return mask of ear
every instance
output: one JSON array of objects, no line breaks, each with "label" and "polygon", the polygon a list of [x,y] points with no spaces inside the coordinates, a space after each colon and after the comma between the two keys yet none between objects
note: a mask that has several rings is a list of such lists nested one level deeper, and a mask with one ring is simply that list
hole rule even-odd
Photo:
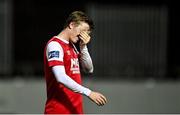
[{"label": "ear", "polygon": [[70,22],[69,27],[71,29],[75,27],[75,22]]}]

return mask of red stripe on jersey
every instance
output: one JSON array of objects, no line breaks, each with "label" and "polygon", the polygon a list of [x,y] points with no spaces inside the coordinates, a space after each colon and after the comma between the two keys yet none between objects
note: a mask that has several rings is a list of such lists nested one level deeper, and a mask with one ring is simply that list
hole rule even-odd
[{"label": "red stripe on jersey", "polygon": [[48,63],[50,67],[58,65],[64,65],[64,62],[55,60],[51,60],[53,61],[48,61]]}]

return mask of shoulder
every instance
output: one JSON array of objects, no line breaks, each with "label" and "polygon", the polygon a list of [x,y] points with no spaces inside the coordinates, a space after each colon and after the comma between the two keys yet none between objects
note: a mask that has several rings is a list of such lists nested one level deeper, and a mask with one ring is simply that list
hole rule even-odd
[{"label": "shoulder", "polygon": [[56,46],[60,47],[61,45],[56,41],[49,41],[47,45],[49,47],[58,47]]},{"label": "shoulder", "polygon": [[49,41],[47,44],[47,49],[58,49],[56,48],[60,49],[58,48],[62,49],[62,46],[59,42],[55,41]]},{"label": "shoulder", "polygon": [[48,59],[52,59],[51,60],[58,57],[58,59],[62,57],[63,57],[64,50],[63,49],[61,45],[61,44],[56,41],[49,41],[47,44],[46,53],[46,57],[47,55]]},{"label": "shoulder", "polygon": [[62,55],[64,52],[63,48],[62,48],[61,44],[60,44],[56,41],[51,41],[47,44],[46,53],[47,57],[49,53],[51,53],[60,52],[58,53]]}]

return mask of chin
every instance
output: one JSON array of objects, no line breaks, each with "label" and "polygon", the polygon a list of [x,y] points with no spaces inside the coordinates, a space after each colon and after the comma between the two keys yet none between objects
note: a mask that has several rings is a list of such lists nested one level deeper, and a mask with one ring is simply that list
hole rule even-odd
[{"label": "chin", "polygon": [[79,38],[77,38],[73,40],[73,43],[77,43],[79,40]]},{"label": "chin", "polygon": [[75,43],[79,42],[77,41],[79,40],[73,40],[70,42]]}]

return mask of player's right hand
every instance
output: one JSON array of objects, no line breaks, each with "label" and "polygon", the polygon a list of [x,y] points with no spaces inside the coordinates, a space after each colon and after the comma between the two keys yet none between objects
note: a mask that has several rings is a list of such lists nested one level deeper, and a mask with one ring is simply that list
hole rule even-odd
[{"label": "player's right hand", "polygon": [[97,105],[102,106],[107,103],[107,100],[105,96],[100,93],[92,91],[89,96],[90,99],[97,104]]}]

